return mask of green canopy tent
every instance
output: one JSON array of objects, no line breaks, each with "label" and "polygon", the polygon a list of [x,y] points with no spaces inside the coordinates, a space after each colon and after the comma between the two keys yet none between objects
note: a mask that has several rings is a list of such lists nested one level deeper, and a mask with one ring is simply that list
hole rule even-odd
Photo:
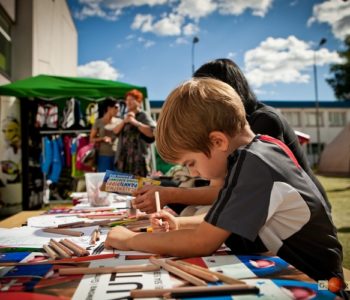
[{"label": "green canopy tent", "polygon": [[36,76],[14,82],[10,84],[0,86],[0,95],[14,96],[20,98],[35,98],[35,97],[52,99],[72,97],[85,97],[95,101],[102,98],[110,96],[118,98],[123,98],[127,92],[133,89],[137,89],[141,91],[146,99],[147,97],[147,88],[126,83],[108,80],[94,79],[89,78],[69,77],[42,75]]},{"label": "green canopy tent", "polygon": [[[143,93],[145,99],[144,103],[145,109],[150,114],[150,107],[147,98],[147,89],[144,87],[116,81],[87,78],[41,75],[21,80],[8,84],[0,86],[0,96],[14,96],[20,99],[22,131],[22,153],[28,153],[28,143],[27,138],[30,133],[27,125],[29,114],[33,113],[31,110],[30,101],[24,101],[27,99],[37,99],[51,101],[57,103],[61,112],[66,100],[72,97],[79,99],[82,105],[82,109],[91,101],[102,101],[107,97],[112,97],[118,99],[124,98],[126,93],[133,89],[137,89]],[[22,178],[23,182],[28,182],[29,171],[28,166],[28,158],[25,154],[22,158]],[[24,183],[22,193],[23,209],[33,209],[28,206],[28,191]],[[152,154],[153,167],[155,165],[154,152]]]}]

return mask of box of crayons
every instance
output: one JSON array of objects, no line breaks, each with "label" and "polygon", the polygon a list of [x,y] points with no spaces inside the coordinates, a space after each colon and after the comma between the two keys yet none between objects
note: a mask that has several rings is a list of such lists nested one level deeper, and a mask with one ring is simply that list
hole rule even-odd
[{"label": "box of crayons", "polygon": [[107,170],[104,178],[103,183],[100,189],[103,191],[116,193],[130,195],[139,188],[145,185],[160,185],[160,181],[154,180],[150,178],[135,176],[131,174],[123,173],[115,171]]}]

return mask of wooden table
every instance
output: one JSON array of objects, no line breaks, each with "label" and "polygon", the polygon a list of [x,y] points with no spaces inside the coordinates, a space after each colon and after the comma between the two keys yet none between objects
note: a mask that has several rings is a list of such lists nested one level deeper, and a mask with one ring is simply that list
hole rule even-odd
[{"label": "wooden table", "polygon": [[[8,228],[19,227],[26,223],[27,219],[31,217],[36,216],[43,214],[46,210],[38,210],[34,211],[23,211],[16,214],[1,221],[0,222],[0,228]],[[346,281],[350,281],[350,270],[343,268],[344,276]]]},{"label": "wooden table", "polygon": [[42,214],[46,211],[44,210],[36,210],[34,211],[22,211],[16,214],[1,221],[0,222],[0,228],[8,228],[19,227],[26,223],[27,219],[31,217],[37,216]]}]

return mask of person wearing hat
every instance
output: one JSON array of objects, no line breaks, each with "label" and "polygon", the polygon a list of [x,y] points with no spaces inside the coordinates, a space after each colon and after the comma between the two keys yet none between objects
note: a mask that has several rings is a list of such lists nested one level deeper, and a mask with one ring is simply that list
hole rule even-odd
[{"label": "person wearing hat", "polygon": [[94,143],[97,150],[97,172],[104,172],[107,170],[114,170],[114,163],[115,151],[113,148],[113,144],[116,138],[113,128],[108,127],[110,126],[114,118],[117,116],[119,109],[119,105],[116,100],[108,99],[104,101],[105,111],[103,117],[96,120],[91,130],[90,135],[90,143]]},{"label": "person wearing hat", "polygon": [[114,133],[119,137],[118,145],[115,157],[115,166],[118,171],[140,176],[146,176],[150,170],[149,161],[150,163],[150,151],[148,144],[154,142],[154,131],[156,124],[154,120],[145,112],[142,110],[143,94],[135,89],[130,91],[126,95],[126,102],[127,112],[122,122],[113,129]]}]

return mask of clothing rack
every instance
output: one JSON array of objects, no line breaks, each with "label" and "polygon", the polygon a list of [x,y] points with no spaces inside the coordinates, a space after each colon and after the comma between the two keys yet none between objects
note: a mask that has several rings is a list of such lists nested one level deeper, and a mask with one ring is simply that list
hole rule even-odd
[{"label": "clothing rack", "polygon": [[42,135],[49,134],[62,134],[79,133],[88,133],[92,130],[90,129],[79,129],[77,130],[43,130],[38,132]]}]

